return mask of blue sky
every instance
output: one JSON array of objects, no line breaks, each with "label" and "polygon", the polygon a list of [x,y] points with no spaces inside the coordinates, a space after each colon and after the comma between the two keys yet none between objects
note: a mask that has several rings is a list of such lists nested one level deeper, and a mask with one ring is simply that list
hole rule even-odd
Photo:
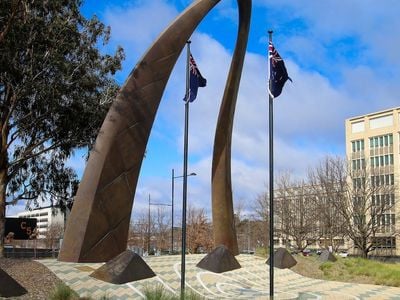
[{"label": "blue sky", "polygon": [[[370,0],[298,0],[253,0],[251,31],[236,109],[232,147],[232,166],[233,194],[235,203],[242,203],[250,214],[256,196],[265,191],[268,180],[268,100],[266,88],[267,84],[267,31],[272,28],[275,46],[283,58],[293,83],[287,83],[282,94],[274,103],[275,172],[289,171],[299,178],[305,175],[310,167],[327,155],[345,155],[344,140],[344,122],[346,118],[398,106],[400,90],[400,56],[398,51],[400,44],[400,2],[395,0],[374,1]],[[197,172],[197,176],[189,178],[188,197],[190,205],[204,208],[210,213],[211,167],[213,140],[219,107],[235,41],[238,21],[236,1],[222,0],[200,25],[193,35],[191,47],[193,55],[203,75],[208,81],[207,87],[199,89],[198,99],[190,107],[189,158],[189,172]],[[147,200],[150,193],[153,202],[169,204],[171,197],[171,168],[175,169],[175,175],[182,175],[183,135],[185,65],[183,55],[176,66],[167,86],[154,124],[135,197],[134,211],[138,214],[147,209]],[[95,14],[107,25],[111,26],[111,39],[104,51],[114,51],[118,44],[125,49],[126,57],[122,71],[117,74],[117,80],[122,84],[138,60],[159,34],[192,1],[188,0],[148,0],[112,1],[86,0],[81,11],[88,17]],[[85,164],[78,152],[71,163],[81,175]],[[175,179],[175,186],[178,219],[182,187],[180,179]]]}]

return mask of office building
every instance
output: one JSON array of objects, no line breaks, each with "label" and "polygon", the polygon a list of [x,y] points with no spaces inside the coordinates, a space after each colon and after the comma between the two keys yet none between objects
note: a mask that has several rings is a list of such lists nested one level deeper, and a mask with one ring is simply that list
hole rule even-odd
[{"label": "office building", "polygon": [[[373,187],[392,187],[392,189],[381,189],[380,192],[374,191],[368,197],[368,203],[372,206],[370,210],[372,214],[385,204],[388,208],[384,212],[380,211],[376,216],[362,216],[365,218],[353,221],[370,221],[377,225],[376,230],[371,239],[374,245],[370,255],[393,255],[400,256],[400,223],[400,195],[399,191],[400,159],[400,107],[395,108],[351,118],[345,121],[346,133],[346,154],[354,175],[359,171],[364,170],[365,176],[352,176],[353,186],[359,187],[363,184],[368,184]],[[356,253],[358,249],[353,249]]]}]

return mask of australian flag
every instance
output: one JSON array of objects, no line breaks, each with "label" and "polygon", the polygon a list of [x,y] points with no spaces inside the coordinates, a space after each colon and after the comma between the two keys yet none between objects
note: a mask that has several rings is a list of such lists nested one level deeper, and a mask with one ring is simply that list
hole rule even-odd
[{"label": "australian flag", "polygon": [[[189,82],[190,80],[189,89],[189,94],[190,95],[186,96],[184,100],[187,101],[192,102],[196,99],[197,95],[198,87],[205,87],[207,82],[205,78],[203,78],[198,68],[194,59],[190,53],[189,66],[189,75],[190,77]],[[187,96],[189,98],[187,99],[186,99]]]},{"label": "australian flag", "polygon": [[288,74],[283,60],[271,42],[269,42],[269,49],[270,71],[270,91],[269,89],[270,94],[273,98],[278,97],[281,93],[284,85],[287,80],[292,81]]}]

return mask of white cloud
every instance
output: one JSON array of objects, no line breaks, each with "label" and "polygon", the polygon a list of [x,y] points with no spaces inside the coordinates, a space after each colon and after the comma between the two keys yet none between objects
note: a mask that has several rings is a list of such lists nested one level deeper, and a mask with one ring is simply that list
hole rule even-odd
[{"label": "white cloud", "polygon": [[[265,36],[265,26],[274,25],[277,47],[284,59],[293,83],[287,82],[281,96],[274,101],[275,174],[288,170],[296,177],[304,176],[308,168],[328,154],[344,154],[344,122],[346,118],[391,107],[397,106],[400,90],[398,86],[400,58],[397,52],[400,45],[400,19],[397,15],[400,8],[400,1],[388,0],[378,4],[373,0],[328,1],[255,0],[249,47],[262,54],[248,52],[246,56],[235,114],[232,144],[232,180],[235,199],[245,199],[248,204],[261,192],[265,190],[268,179],[268,121],[267,60],[265,54],[265,41],[256,45],[253,41],[262,41]],[[215,130],[218,114],[232,53],[231,45],[236,33],[222,34],[223,41],[212,38],[219,29],[218,24],[237,23],[237,4],[232,0],[219,2],[213,19],[206,21],[215,25],[212,30],[205,32],[196,31],[192,38],[192,53],[203,75],[207,80],[207,87],[199,89],[198,98],[190,106],[190,153],[189,172],[197,172],[197,176],[189,179],[188,199],[195,206],[205,207],[210,213],[211,197],[211,164]],[[156,201],[170,202],[171,184],[169,169],[174,168],[179,175],[182,166],[184,105],[182,100],[185,88],[185,53],[183,53],[174,69],[161,102],[151,136],[151,148],[144,163],[135,198],[134,211],[145,210],[148,205],[148,194]],[[126,77],[143,53],[179,12],[169,1],[149,0],[118,7],[109,7],[104,14],[104,22],[112,27],[112,44],[122,44],[127,54],[122,77]],[[176,180],[176,210],[180,209],[182,187],[181,180]],[[156,167],[149,162],[153,155],[161,155],[166,162]],[[180,5],[187,5],[192,1],[178,0]]]},{"label": "white cloud", "polygon": [[112,7],[108,8],[104,15],[105,23],[111,26],[112,30],[112,37],[114,41],[127,43],[136,50],[141,52],[148,47],[151,43],[174,18],[178,13],[174,7],[161,0],[155,0],[153,1],[144,1],[140,3],[140,5],[131,4],[121,7]]},{"label": "white cloud", "polygon": [[127,3],[120,6],[109,6],[104,13],[104,23],[111,27],[111,36],[109,49],[114,49],[116,45],[120,45],[124,48],[126,57],[123,63],[123,70],[119,75],[123,82],[129,73],[146,50],[156,38],[178,14],[178,12],[175,7],[162,0],[153,0],[151,1],[141,1],[138,3]]}]

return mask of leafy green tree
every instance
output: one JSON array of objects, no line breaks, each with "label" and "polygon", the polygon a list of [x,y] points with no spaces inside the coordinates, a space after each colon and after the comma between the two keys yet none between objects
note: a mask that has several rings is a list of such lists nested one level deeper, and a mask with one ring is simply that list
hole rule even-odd
[{"label": "leafy green tree", "polygon": [[111,30],[94,17],[87,19],[80,12],[81,0],[1,0],[0,5],[0,258],[3,254],[3,243],[6,206],[24,200],[28,205],[37,204],[41,200],[48,200],[55,204],[71,197],[76,176],[75,172],[64,164],[76,149],[92,145],[111,101],[115,97],[118,87],[112,76],[120,67],[125,53],[119,47],[113,55],[102,54],[98,48],[108,42]]}]

